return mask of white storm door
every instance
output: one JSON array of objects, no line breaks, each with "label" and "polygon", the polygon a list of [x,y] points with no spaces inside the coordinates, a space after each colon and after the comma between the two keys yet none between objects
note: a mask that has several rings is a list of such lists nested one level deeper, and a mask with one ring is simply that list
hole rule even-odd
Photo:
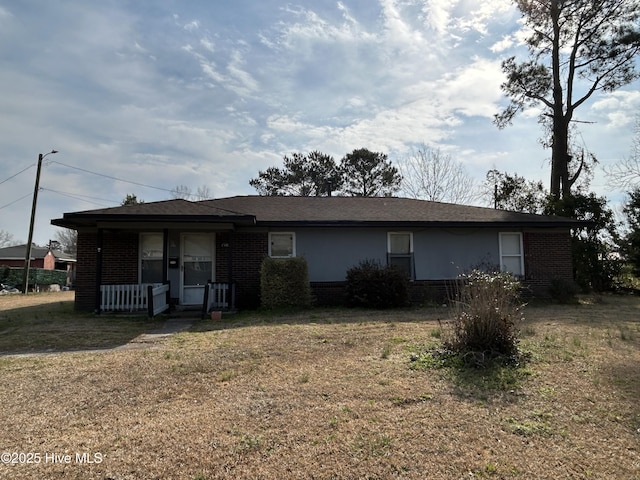
[{"label": "white storm door", "polygon": [[181,279],[182,285],[180,303],[183,305],[201,305],[204,298],[204,291],[207,281],[214,281],[214,235],[210,234],[183,234],[181,240],[182,256]]}]

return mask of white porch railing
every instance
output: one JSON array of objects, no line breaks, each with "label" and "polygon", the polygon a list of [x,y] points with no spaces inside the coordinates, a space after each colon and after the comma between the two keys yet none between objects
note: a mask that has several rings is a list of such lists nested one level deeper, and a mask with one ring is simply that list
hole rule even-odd
[{"label": "white porch railing", "polygon": [[148,300],[149,298],[148,313],[149,317],[153,317],[169,309],[169,296],[170,286],[168,283],[156,287],[148,286]]},{"label": "white porch railing", "polygon": [[100,311],[127,311],[131,312],[141,310],[147,310],[149,304],[148,291],[148,287],[159,287],[163,284],[129,284],[125,285],[100,285],[101,298],[100,305]]},{"label": "white porch railing", "polygon": [[217,310],[232,310],[235,306],[235,284],[216,282],[209,282],[205,291],[202,316],[209,312]]}]

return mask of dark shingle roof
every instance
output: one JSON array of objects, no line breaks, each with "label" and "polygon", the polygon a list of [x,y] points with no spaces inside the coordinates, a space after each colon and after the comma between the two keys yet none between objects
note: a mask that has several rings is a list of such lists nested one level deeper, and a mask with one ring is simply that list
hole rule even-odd
[{"label": "dark shingle roof", "polygon": [[80,226],[95,226],[99,222],[213,222],[223,222],[244,225],[284,226],[289,225],[402,225],[445,226],[562,226],[566,227],[577,226],[580,222],[561,217],[528,214],[487,208],[394,197],[298,197],[236,196],[197,202],[191,202],[179,199],[63,214],[64,218],[51,221],[55,225],[76,228]]},{"label": "dark shingle roof", "polygon": [[[9,260],[24,260],[26,255],[26,250],[27,244],[17,245],[8,247],[0,248],[0,259]],[[44,258],[50,250],[46,247],[31,246],[31,258]],[[53,249],[51,251],[56,259],[63,261],[75,261],[75,255],[71,254],[65,253],[60,250]]]},{"label": "dark shingle roof", "polygon": [[210,206],[254,216],[259,224],[305,223],[328,224],[357,223],[412,223],[435,224],[487,224],[502,224],[506,223],[559,225],[574,222],[570,219],[559,217],[527,214],[494,209],[396,197],[333,197],[238,196],[200,202]]}]

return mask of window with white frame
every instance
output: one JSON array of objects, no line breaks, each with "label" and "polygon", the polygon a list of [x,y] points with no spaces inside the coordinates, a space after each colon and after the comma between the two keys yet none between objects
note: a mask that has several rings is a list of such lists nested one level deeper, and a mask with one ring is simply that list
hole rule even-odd
[{"label": "window with white frame", "polygon": [[163,279],[163,235],[160,233],[143,233],[140,237],[140,279],[141,283],[162,283]]},{"label": "window with white frame", "polygon": [[295,233],[291,232],[269,232],[269,256],[276,258],[286,258],[295,257],[296,253],[295,244]]},{"label": "window with white frame", "polygon": [[524,260],[523,249],[522,234],[518,232],[501,232],[499,236],[500,260],[501,270],[505,271],[517,276],[521,276],[524,275]]},{"label": "window with white frame", "polygon": [[387,247],[388,265],[396,268],[403,272],[405,272],[408,278],[414,279],[413,238],[412,232],[388,232],[387,237]]}]

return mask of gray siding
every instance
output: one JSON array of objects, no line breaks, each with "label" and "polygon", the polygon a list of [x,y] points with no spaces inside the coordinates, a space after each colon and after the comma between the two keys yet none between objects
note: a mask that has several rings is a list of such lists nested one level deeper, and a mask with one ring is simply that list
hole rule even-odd
[{"label": "gray siding", "polygon": [[415,270],[417,280],[438,280],[455,278],[466,271],[483,264],[499,265],[499,251],[498,230],[470,229],[434,229],[414,232],[414,248]]},{"label": "gray siding", "polygon": [[328,228],[324,229],[296,229],[297,256],[305,257],[308,263],[310,282],[338,281],[346,280],[346,271],[363,260],[370,259],[386,263],[386,251],[387,247],[386,230],[371,230],[340,228]]},{"label": "gray siding", "polygon": [[[309,270],[310,281],[317,282],[344,281],[346,277],[346,271],[363,260],[370,259],[386,264],[387,254],[387,232],[392,231],[412,231],[407,229],[395,229],[320,228],[294,229],[296,236],[296,254],[307,259]],[[426,229],[413,231],[416,280],[437,280],[454,278],[465,271],[482,263],[499,264],[498,229]]]}]

